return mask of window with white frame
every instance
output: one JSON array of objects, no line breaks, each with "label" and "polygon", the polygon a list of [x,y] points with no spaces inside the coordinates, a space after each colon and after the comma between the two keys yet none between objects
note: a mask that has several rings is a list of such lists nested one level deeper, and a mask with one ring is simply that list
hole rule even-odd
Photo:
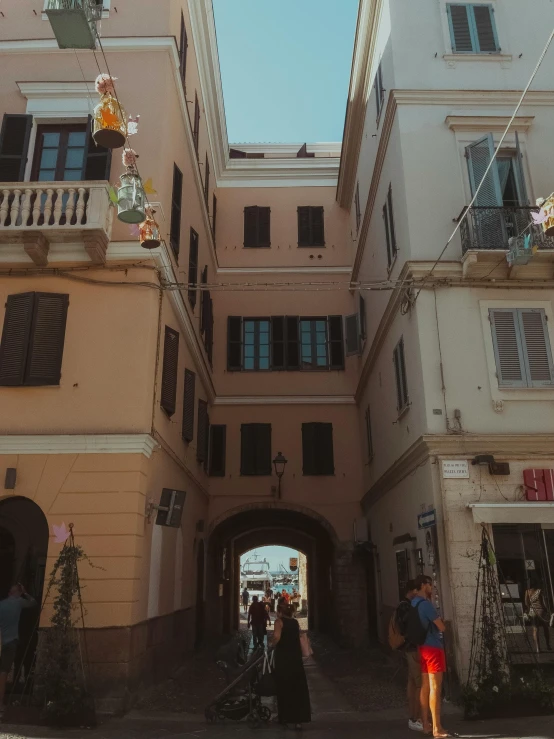
[{"label": "window with white frame", "polygon": [[448,16],[448,22],[453,53],[465,54],[496,53],[500,51],[494,15],[494,9],[491,4],[471,3],[448,3],[446,7]]}]

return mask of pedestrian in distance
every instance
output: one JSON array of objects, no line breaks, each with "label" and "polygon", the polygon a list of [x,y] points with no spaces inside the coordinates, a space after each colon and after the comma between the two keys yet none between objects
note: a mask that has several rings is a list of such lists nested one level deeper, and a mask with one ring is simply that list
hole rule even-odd
[{"label": "pedestrian in distance", "polygon": [[17,651],[19,636],[19,621],[22,610],[36,606],[36,602],[31,596],[27,594],[23,585],[18,583],[10,588],[8,596],[0,601],[0,639],[1,643],[0,662],[0,720],[4,711],[4,702],[7,679],[13,665]]},{"label": "pedestrian in distance", "polygon": [[273,642],[275,649],[275,675],[279,722],[284,725],[294,725],[297,730],[302,730],[302,724],[311,722],[311,708],[309,691],[303,661],[299,623],[293,617],[291,605],[281,598],[278,605],[278,617],[275,622]]},{"label": "pedestrian in distance", "polygon": [[417,595],[416,580],[409,580],[406,585],[405,592],[405,597],[401,600],[392,617],[389,626],[389,643],[391,648],[402,652],[405,656],[408,670],[407,695],[409,715],[408,728],[412,730],[422,732],[424,727],[421,718],[420,693],[422,682],[420,658],[417,645],[412,643],[407,639],[408,623],[412,599]]},{"label": "pedestrian in distance", "polygon": [[298,590],[294,589],[291,598],[291,603],[293,610],[293,614],[296,615],[300,609],[301,595],[296,591]]},{"label": "pedestrian in distance", "polygon": [[242,593],[242,601],[244,613],[248,613],[248,609],[250,598],[249,592],[246,587],[245,587]]},{"label": "pedestrian in distance", "polygon": [[267,631],[267,624],[271,622],[265,603],[259,601],[258,596],[254,595],[248,613],[248,628],[252,628],[253,640],[253,645],[254,649],[260,648],[264,649],[264,641]]},{"label": "pedestrian in distance", "polygon": [[423,733],[436,739],[444,739],[451,736],[442,726],[441,717],[441,709],[443,676],[446,670],[446,660],[442,634],[445,630],[445,625],[431,601],[432,591],[432,578],[421,574],[415,581],[416,594],[411,601],[411,609],[408,616],[406,638],[409,642],[418,646],[422,677],[422,684],[420,693],[421,715],[423,726]]}]

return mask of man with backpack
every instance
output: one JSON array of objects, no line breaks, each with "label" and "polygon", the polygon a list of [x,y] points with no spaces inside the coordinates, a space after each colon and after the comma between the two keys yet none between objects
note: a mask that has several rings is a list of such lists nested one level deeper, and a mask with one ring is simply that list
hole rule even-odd
[{"label": "man with backpack", "polygon": [[[442,727],[441,718],[442,684],[443,675],[446,670],[446,661],[442,634],[445,630],[445,624],[438,614],[431,601],[432,591],[432,579],[427,576],[421,575],[416,578],[415,584],[417,592],[412,600],[407,625],[406,639],[417,645],[421,662],[422,684],[420,695],[423,730],[426,735],[431,733],[435,739],[444,739],[451,735]],[[431,712],[432,723],[428,718]]]},{"label": "man with backpack", "polygon": [[406,583],[405,598],[398,605],[391,619],[389,626],[389,643],[392,649],[400,650],[405,654],[408,670],[408,678],[407,691],[409,715],[408,728],[415,731],[423,731],[423,725],[420,716],[420,704],[421,672],[419,655],[417,646],[409,642],[406,637],[408,624],[408,618],[410,611],[412,598],[417,594],[415,580],[410,580]]}]

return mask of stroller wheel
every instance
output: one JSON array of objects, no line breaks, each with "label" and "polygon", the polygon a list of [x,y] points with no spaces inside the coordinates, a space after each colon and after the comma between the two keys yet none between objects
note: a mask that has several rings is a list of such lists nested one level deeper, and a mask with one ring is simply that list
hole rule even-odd
[{"label": "stroller wheel", "polygon": [[261,706],[259,710],[260,718],[263,722],[269,722],[271,718],[272,713],[270,709],[266,706]]},{"label": "stroller wheel", "polygon": [[252,712],[247,716],[247,720],[248,724],[251,729],[255,729],[259,727],[260,723],[260,717],[258,713],[256,712]]}]

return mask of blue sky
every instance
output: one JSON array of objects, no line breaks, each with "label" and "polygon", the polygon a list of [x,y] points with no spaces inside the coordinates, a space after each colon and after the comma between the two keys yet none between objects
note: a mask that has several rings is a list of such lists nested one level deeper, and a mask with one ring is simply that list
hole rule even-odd
[{"label": "blue sky", "polygon": [[229,143],[342,141],[342,137],[358,5],[358,0],[213,0],[214,7]]},{"label": "blue sky", "polygon": [[270,570],[279,570],[279,564],[282,563],[288,571],[289,565],[289,559],[292,557],[298,557],[297,551],[284,546],[267,546],[255,549],[241,556],[241,564],[245,562],[248,557],[255,552],[259,555],[261,559],[267,559],[270,564]]}]

